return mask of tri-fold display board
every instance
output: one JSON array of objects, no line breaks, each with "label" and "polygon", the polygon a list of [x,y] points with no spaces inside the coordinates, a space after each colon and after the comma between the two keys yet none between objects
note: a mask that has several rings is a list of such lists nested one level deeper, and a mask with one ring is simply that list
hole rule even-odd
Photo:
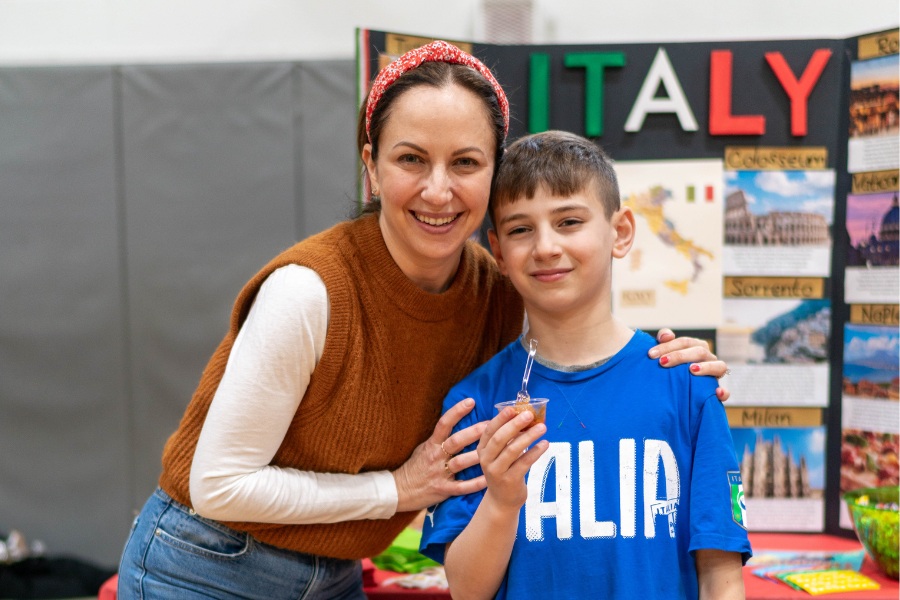
[{"label": "tri-fold display board", "polygon": [[[733,372],[724,380],[732,395],[726,406],[741,469],[751,531],[850,532],[851,524],[840,493],[854,488],[898,484],[898,434],[900,430],[898,323],[900,272],[898,268],[898,168],[900,164],[900,120],[898,116],[898,30],[891,30],[845,39],[558,45],[497,45],[449,40],[477,56],[491,68],[509,96],[512,115],[509,139],[548,129],[569,130],[593,139],[615,159],[623,201],[634,209],[638,225],[637,243],[627,258],[614,266],[613,307],[617,316],[633,326],[650,331],[663,326],[707,339]],[[370,30],[358,31],[358,69],[360,102],[377,70],[398,55],[432,38]]]}]

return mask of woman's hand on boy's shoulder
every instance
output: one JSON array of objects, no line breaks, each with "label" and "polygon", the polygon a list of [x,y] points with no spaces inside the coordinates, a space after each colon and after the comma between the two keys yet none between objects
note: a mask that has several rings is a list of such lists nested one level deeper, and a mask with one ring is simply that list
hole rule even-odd
[{"label": "woman's hand on boy's shoulder", "polygon": [[[687,336],[676,337],[672,329],[664,328],[659,330],[656,337],[658,344],[648,351],[648,356],[653,359],[657,359],[660,365],[664,367],[670,367],[682,364],[690,364],[690,370],[692,374],[713,376],[719,379],[729,373],[728,365],[717,357],[710,349],[709,344],[706,340]],[[720,384],[716,391],[717,398],[724,403],[730,396],[730,392]]]}]

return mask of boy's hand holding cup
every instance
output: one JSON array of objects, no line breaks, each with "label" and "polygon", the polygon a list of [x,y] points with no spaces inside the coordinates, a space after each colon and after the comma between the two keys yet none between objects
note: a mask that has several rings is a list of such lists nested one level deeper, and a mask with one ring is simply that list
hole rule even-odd
[{"label": "boy's hand holding cup", "polygon": [[486,499],[490,498],[501,505],[518,510],[524,503],[527,496],[525,476],[531,467],[549,447],[549,442],[539,439],[547,431],[545,422],[547,399],[532,399],[528,402],[512,401],[496,404],[499,412],[488,424],[478,445],[479,460],[487,482]]}]

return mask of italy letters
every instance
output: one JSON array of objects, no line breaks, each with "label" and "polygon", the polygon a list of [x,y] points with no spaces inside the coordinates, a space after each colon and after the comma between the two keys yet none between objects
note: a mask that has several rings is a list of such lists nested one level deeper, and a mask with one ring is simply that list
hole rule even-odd
[{"label": "italy letters", "polygon": [[[659,47],[623,127],[626,132],[635,133],[640,131],[648,114],[668,113],[676,117],[681,129],[686,132],[698,132],[699,125],[674,67],[664,47]],[[708,101],[709,111],[707,127],[709,135],[724,136],[760,136],[766,133],[766,117],[761,114],[732,114],[733,82],[742,75],[733,71],[733,52],[729,50],[712,50],[709,57]],[[819,48],[814,51],[800,74],[794,72],[780,51],[766,52],[765,59],[772,78],[777,82],[789,102],[790,134],[795,137],[807,136],[808,130],[808,108],[809,98],[832,55],[831,49]],[[585,110],[583,134],[588,137],[601,137],[604,131],[604,96],[607,70],[625,68],[627,55],[623,52],[579,52],[566,54],[562,61],[567,69],[584,69]],[[532,53],[530,59],[528,129],[533,133],[552,128],[549,117],[551,59],[547,53]]]}]

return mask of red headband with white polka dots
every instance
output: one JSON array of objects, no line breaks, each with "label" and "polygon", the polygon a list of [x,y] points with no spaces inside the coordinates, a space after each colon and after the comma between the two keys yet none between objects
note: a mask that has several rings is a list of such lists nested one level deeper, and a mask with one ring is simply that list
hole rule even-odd
[{"label": "red headband with white polka dots", "polygon": [[442,62],[465,65],[476,70],[491,84],[497,97],[499,106],[504,119],[505,130],[503,134],[508,134],[509,122],[509,105],[504,91],[491,72],[481,61],[451,44],[438,40],[409,51],[382,69],[378,74],[372,86],[366,106],[366,132],[369,137],[371,118],[378,103],[385,92],[400,76],[426,62]]}]

